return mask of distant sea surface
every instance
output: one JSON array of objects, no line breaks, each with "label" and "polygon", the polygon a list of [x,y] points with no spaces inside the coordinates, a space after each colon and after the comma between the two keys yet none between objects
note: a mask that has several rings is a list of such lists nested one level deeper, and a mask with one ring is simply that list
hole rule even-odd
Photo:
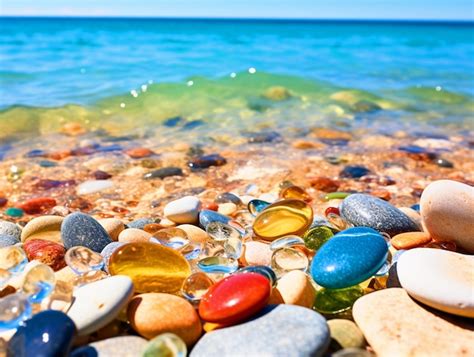
[{"label": "distant sea surface", "polygon": [[456,125],[462,128],[472,123],[474,104],[474,23],[394,22],[291,21],[68,18],[2,18],[0,22],[0,128],[3,136],[18,131],[44,132],[54,127],[56,122],[81,119],[90,122],[120,122],[126,127],[138,122],[152,124],[176,116],[227,126],[270,122],[283,126],[289,123],[299,126],[324,120],[351,119],[375,113],[380,118],[427,122],[431,125]]}]

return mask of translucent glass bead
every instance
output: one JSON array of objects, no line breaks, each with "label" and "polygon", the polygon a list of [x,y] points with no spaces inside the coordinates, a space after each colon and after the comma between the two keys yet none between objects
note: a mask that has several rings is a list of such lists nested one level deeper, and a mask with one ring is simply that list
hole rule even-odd
[{"label": "translucent glass bead", "polygon": [[0,269],[5,269],[12,273],[17,273],[23,271],[24,268],[28,261],[26,254],[22,249],[16,246],[8,246],[0,248]]},{"label": "translucent glass bead", "polygon": [[317,226],[311,228],[305,233],[303,237],[305,245],[308,248],[316,251],[327,241],[334,235],[332,230],[328,227],[324,226]]},{"label": "translucent glass bead", "polygon": [[200,256],[202,252],[201,245],[199,244],[188,244],[188,245],[184,247],[180,250],[181,254],[183,254],[186,259],[186,260],[191,261],[196,259]]},{"label": "translucent glass bead", "polygon": [[289,235],[291,236],[286,236],[275,240],[271,242],[270,247],[269,245],[270,250],[274,251],[280,249],[280,248],[296,246],[304,246],[305,244],[304,240],[301,237],[293,235]]},{"label": "translucent glass bead", "polygon": [[197,264],[199,268],[203,271],[207,273],[231,273],[235,272],[238,268],[238,264],[237,260],[231,258],[227,258],[218,256],[210,257],[201,259]]},{"label": "translucent glass bead", "polygon": [[284,199],[296,199],[301,200],[306,202],[310,202],[311,198],[307,192],[302,188],[301,187],[292,185],[285,188],[280,191],[280,197]]},{"label": "translucent glass bead", "polygon": [[314,306],[313,306],[315,310],[323,314],[337,314],[349,310],[357,299],[364,295],[363,289],[358,285],[342,289],[329,289],[323,288],[317,292]]},{"label": "translucent glass bead", "polygon": [[260,274],[267,278],[270,282],[273,287],[276,286],[277,282],[277,277],[273,269],[267,266],[261,265],[256,265],[254,266],[248,266],[240,269],[235,273],[255,273]]},{"label": "translucent glass bead", "polygon": [[309,263],[308,257],[305,254],[298,250],[293,248],[282,248],[273,252],[271,260],[271,267],[278,275],[282,275],[287,272],[294,270],[306,271],[308,267]]},{"label": "translucent glass bead", "polygon": [[0,330],[12,329],[18,327],[21,322],[27,319],[31,316],[32,311],[31,306],[26,296],[20,293],[15,293],[0,299]]},{"label": "translucent glass bead", "polygon": [[243,244],[241,239],[233,237],[224,242],[224,248],[225,256],[229,258],[238,259],[241,257]]},{"label": "translucent glass bead", "polygon": [[247,206],[250,213],[254,216],[258,215],[263,210],[270,205],[270,203],[262,200],[256,199],[254,199],[249,202]]},{"label": "translucent glass bead", "polygon": [[201,298],[214,283],[214,281],[203,272],[197,272],[190,275],[184,282],[181,291],[182,295],[188,300],[192,302],[198,302]]},{"label": "translucent glass bead", "polygon": [[142,357],[186,357],[187,353],[187,349],[186,345],[182,339],[176,335],[171,333],[166,333],[159,335],[148,342],[142,355]]},{"label": "translucent glass bead", "polygon": [[25,275],[22,287],[22,291],[27,295],[30,302],[35,303],[39,303],[49,296],[54,289],[56,281],[56,278],[53,270],[48,266],[44,264],[40,264],[30,269]]},{"label": "translucent glass bead", "polygon": [[224,242],[231,238],[241,239],[241,235],[239,231],[235,228],[227,224],[221,222],[212,222],[207,225],[206,230],[208,235],[213,241],[220,242]]},{"label": "translucent glass bead", "polygon": [[343,219],[338,215],[333,213],[329,213],[327,216],[327,219],[330,224],[335,228],[340,231],[344,230],[348,228],[351,228],[352,226],[351,224]]},{"label": "translucent glass bead", "polygon": [[80,246],[76,246],[71,248],[66,252],[65,257],[66,264],[77,274],[85,274],[92,271],[97,271],[103,268],[104,263],[104,259],[100,254],[93,251],[88,248]]},{"label": "translucent glass bead", "polygon": [[166,246],[176,250],[181,250],[185,248],[190,242],[186,232],[184,230],[177,228],[164,228],[153,234],[154,238],[158,239],[160,243]]}]

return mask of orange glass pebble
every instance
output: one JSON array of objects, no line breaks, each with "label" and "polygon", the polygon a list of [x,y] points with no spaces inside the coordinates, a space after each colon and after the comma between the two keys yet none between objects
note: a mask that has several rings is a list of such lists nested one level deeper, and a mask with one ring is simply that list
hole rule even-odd
[{"label": "orange glass pebble", "polygon": [[293,185],[291,186],[285,187],[285,188],[281,190],[280,195],[281,198],[286,199],[294,199],[301,200],[306,202],[310,202],[311,198],[307,192],[302,188],[298,186]]},{"label": "orange glass pebble", "polygon": [[431,241],[431,237],[427,233],[423,232],[406,232],[408,233],[403,233],[396,235],[392,238],[390,242],[393,247],[399,250],[404,249],[410,249],[424,245]]},{"label": "orange glass pebble", "polygon": [[289,199],[277,202],[269,206],[256,217],[253,226],[253,231],[258,237],[268,241],[272,241],[278,238],[288,235],[302,235],[309,227],[313,220],[313,212],[311,207],[303,201],[294,199]]},{"label": "orange glass pebble", "polygon": [[191,273],[190,267],[183,255],[173,249],[154,243],[129,243],[117,249],[113,254],[110,259],[108,268],[111,275],[125,275],[130,277],[134,283],[135,291],[138,293],[154,292],[176,294],[180,292],[182,284]]}]

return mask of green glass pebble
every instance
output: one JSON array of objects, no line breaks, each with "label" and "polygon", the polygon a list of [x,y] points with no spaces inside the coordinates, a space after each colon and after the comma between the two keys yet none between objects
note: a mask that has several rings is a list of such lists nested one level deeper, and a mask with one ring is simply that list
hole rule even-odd
[{"label": "green glass pebble", "polygon": [[335,234],[333,232],[329,227],[323,226],[317,226],[311,228],[304,234],[303,239],[306,247],[316,251]]},{"label": "green glass pebble", "polygon": [[18,218],[23,216],[24,215],[24,211],[22,209],[13,207],[11,207],[5,210],[5,215],[12,217]]},{"label": "green glass pebble", "polygon": [[182,339],[176,335],[172,333],[166,333],[159,335],[148,342],[143,353],[142,357],[185,357],[187,354],[187,349],[186,345]]},{"label": "green glass pebble", "polygon": [[351,193],[345,192],[331,192],[333,193],[329,193],[324,196],[324,199],[327,201],[335,199],[343,199],[351,195]]},{"label": "green glass pebble", "polygon": [[313,308],[317,311],[323,314],[329,315],[336,314],[349,310],[357,299],[363,296],[364,292],[362,288],[358,285],[342,289],[331,289],[323,288],[317,292],[315,302]]}]

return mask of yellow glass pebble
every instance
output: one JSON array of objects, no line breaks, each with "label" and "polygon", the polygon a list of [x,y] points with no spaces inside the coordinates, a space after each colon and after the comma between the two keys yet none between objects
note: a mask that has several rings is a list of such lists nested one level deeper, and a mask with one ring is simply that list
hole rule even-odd
[{"label": "yellow glass pebble", "polygon": [[110,258],[109,265],[109,271],[111,275],[125,275],[131,278],[134,284],[135,292],[140,293],[154,292],[175,294],[179,293],[184,280],[192,273],[189,264],[182,254],[173,249],[154,243],[129,243],[117,249]]},{"label": "yellow glass pebble", "polygon": [[272,241],[278,238],[288,235],[302,235],[309,227],[313,220],[313,212],[311,207],[306,203],[300,200],[290,199],[277,202],[269,206],[256,217],[253,226],[253,230],[256,236],[268,241]]},{"label": "yellow glass pebble", "polygon": [[307,202],[311,201],[311,198],[307,192],[302,188],[301,187],[292,185],[285,188],[280,191],[280,197],[284,199],[296,199],[301,200]]}]

